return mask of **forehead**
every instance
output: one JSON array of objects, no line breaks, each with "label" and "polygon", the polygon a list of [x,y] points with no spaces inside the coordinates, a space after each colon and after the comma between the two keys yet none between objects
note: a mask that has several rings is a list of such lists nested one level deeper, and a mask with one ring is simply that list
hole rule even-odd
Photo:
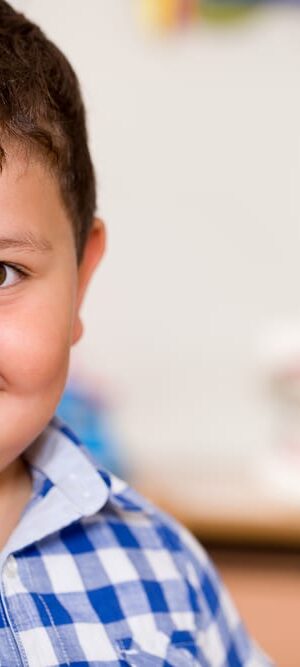
[{"label": "forehead", "polygon": [[7,158],[4,163],[0,177],[0,236],[22,232],[29,236],[38,234],[50,243],[70,242],[74,243],[71,224],[62,201],[57,180],[50,170],[38,156],[29,154],[20,148],[13,146],[6,151]]}]

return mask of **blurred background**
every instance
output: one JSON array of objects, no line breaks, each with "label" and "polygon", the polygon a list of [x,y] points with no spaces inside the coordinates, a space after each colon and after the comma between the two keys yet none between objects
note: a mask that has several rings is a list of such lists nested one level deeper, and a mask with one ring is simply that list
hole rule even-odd
[{"label": "blurred background", "polygon": [[267,652],[283,667],[300,667],[299,615],[300,611],[300,261],[300,2],[256,2],[214,0],[16,0],[11,3],[37,21],[68,56],[80,78],[87,109],[91,149],[96,166],[99,189],[98,212],[107,223],[108,249],[84,304],[85,337],[73,352],[69,385],[58,411],[78,431],[101,462],[123,476],[190,527],[212,553],[249,628]]}]

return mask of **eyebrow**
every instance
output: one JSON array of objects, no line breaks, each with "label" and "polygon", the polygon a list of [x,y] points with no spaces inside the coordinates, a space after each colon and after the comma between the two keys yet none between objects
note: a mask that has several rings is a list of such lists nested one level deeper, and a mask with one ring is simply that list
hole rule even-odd
[{"label": "eyebrow", "polygon": [[36,236],[29,232],[25,234],[13,237],[0,237],[0,250],[12,249],[30,251],[35,251],[43,253],[53,250],[52,244],[45,238]]}]

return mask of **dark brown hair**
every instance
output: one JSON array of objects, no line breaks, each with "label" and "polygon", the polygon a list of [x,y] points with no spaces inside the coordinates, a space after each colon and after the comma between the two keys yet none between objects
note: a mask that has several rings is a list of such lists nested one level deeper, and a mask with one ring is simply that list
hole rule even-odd
[{"label": "dark brown hair", "polygon": [[78,260],[81,259],[96,207],[96,196],[95,175],[88,147],[85,111],[76,74],[64,55],[45,35],[40,28],[26,18],[23,14],[16,11],[4,0],[0,0],[0,173],[7,158],[6,146],[11,141],[19,143],[26,149],[35,151],[54,172],[59,185],[62,199],[74,229]]}]

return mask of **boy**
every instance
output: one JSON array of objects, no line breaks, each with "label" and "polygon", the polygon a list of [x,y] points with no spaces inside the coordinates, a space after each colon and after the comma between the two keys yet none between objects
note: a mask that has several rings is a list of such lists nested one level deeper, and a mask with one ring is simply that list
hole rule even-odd
[{"label": "boy", "polygon": [[0,427],[0,584],[0,664],[5,667],[51,667],[67,665],[150,666],[257,667],[269,664],[248,637],[207,556],[187,532],[110,474],[97,469],[73,434],[52,416],[65,385],[70,347],[82,334],[79,310],[90,277],[103,253],[106,237],[102,222],[95,218],[95,179],[87,144],[84,110],[76,77],[67,60],[34,24],[0,0]]}]

